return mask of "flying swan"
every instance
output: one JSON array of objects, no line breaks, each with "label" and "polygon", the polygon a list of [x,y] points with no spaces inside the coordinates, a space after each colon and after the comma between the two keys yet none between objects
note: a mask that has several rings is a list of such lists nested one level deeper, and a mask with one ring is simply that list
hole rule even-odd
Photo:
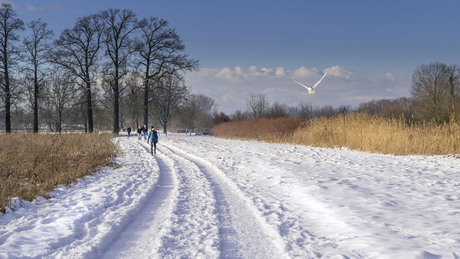
[{"label": "flying swan", "polygon": [[310,87],[307,86],[299,82],[293,77],[292,78],[295,82],[307,89],[309,94],[312,95],[315,93],[315,90],[314,90],[324,78],[327,74],[327,71],[323,76],[314,86]]}]

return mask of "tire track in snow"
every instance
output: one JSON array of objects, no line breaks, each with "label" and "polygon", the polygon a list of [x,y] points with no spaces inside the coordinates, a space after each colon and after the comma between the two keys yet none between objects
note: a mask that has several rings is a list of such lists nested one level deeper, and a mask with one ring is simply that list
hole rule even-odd
[{"label": "tire track in snow", "polygon": [[288,257],[282,239],[277,231],[267,224],[263,217],[254,206],[249,199],[245,197],[234,184],[228,180],[222,172],[204,160],[195,156],[188,154],[168,145],[167,143],[163,143],[163,150],[175,157],[176,160],[184,160],[195,165],[199,170],[211,184],[214,190],[214,195],[216,199],[216,210],[219,227],[219,248],[222,258],[279,258]]},{"label": "tire track in snow", "polygon": [[162,239],[162,245],[158,251],[161,258],[215,258],[219,257],[220,253],[218,245],[218,222],[215,211],[216,203],[211,183],[206,179],[198,167],[189,161],[166,150],[165,157],[163,154],[157,155],[173,166],[172,169],[177,176],[178,182],[178,198],[175,209],[172,213],[172,224],[169,232]]},{"label": "tire track in snow", "polygon": [[[110,181],[101,189],[114,190],[107,193],[110,197],[104,205],[107,209],[102,215],[91,220],[85,223],[84,229],[86,234],[81,240],[76,240],[68,247],[57,253],[53,254],[53,257],[91,258],[100,258],[103,254],[119,237],[126,229],[129,229],[131,223],[136,217],[148,201],[151,196],[157,189],[160,176],[155,169],[158,165],[154,159],[144,159],[150,157],[139,148],[139,143],[131,140],[122,138],[118,140],[124,142],[123,146],[129,149],[124,151],[125,158],[123,162],[127,164],[117,169],[116,181]],[[144,158],[141,163],[132,162],[134,156]],[[124,174],[133,175],[132,178],[128,178],[124,182],[120,176]]]},{"label": "tire track in snow", "polygon": [[[135,256],[141,258],[148,258],[157,253],[161,245],[161,239],[171,227],[171,218],[172,212],[177,201],[178,189],[178,181],[174,171],[172,165],[157,157],[152,157],[151,160],[155,160],[158,165],[160,173],[158,183],[154,190],[146,197],[146,201],[131,222],[126,226],[124,230],[107,250],[102,258],[125,258]],[[149,148],[139,142],[140,147],[149,153]]]}]

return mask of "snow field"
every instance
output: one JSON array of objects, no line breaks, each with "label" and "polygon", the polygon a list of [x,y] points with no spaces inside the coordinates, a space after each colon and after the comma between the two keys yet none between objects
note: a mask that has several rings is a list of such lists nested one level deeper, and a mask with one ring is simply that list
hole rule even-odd
[{"label": "snow field", "polygon": [[32,203],[24,202],[23,207],[0,217],[0,258],[267,258],[460,258],[460,159],[442,156],[413,156],[401,157],[365,153],[340,149],[326,149],[301,146],[219,139],[205,136],[170,135],[161,137],[156,155],[150,155],[150,145],[135,138],[116,138],[122,152],[118,158],[121,166],[113,169],[105,169],[74,184],[54,191],[50,200],[38,199]]}]

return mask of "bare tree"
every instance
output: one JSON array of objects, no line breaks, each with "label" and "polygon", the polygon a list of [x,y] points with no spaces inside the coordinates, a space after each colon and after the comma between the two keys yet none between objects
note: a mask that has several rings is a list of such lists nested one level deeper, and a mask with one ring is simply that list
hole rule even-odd
[{"label": "bare tree", "polygon": [[401,97],[403,98],[390,99],[386,99],[374,100],[360,104],[357,110],[358,112],[362,112],[370,114],[377,114],[382,115],[389,118],[393,118],[406,119],[410,124],[413,120],[412,115],[414,114],[413,110],[414,106],[414,100],[411,98]]},{"label": "bare tree", "polygon": [[10,3],[2,3],[0,10],[0,74],[1,80],[0,85],[3,92],[1,96],[4,100],[5,112],[5,125],[7,134],[11,132],[11,108],[12,88],[10,71],[11,73],[11,67],[15,65],[14,61],[17,60],[19,53],[18,47],[13,44],[19,40],[19,36],[16,32],[24,30],[24,22],[18,18],[16,12]]},{"label": "bare tree", "polygon": [[454,65],[447,66],[446,71],[449,98],[448,102],[450,103],[450,121],[454,122],[458,119],[456,119],[457,115],[456,116],[458,106],[457,103],[460,103],[460,68],[455,65]]},{"label": "bare tree", "polygon": [[160,80],[167,74],[173,74],[182,70],[192,70],[197,68],[198,64],[196,60],[190,59],[187,55],[183,53],[185,47],[174,29],[169,27],[168,21],[154,17],[141,19],[138,24],[140,31],[140,38],[136,40],[136,50],[140,57],[140,68],[143,72],[144,96],[144,124],[148,126],[148,118],[149,94],[153,79]]},{"label": "bare tree", "polygon": [[190,95],[187,100],[182,109],[181,117],[181,121],[184,126],[189,129],[197,129],[199,133],[203,133],[208,132],[211,127],[213,122],[213,118],[217,113],[215,100],[211,98],[201,94],[197,94],[195,95]]},{"label": "bare tree", "polygon": [[142,110],[142,99],[143,95],[142,88],[142,80],[138,72],[127,75],[125,82],[125,90],[124,92],[125,98],[122,98],[122,112],[124,109],[129,118],[128,125],[131,125],[133,128],[137,128],[140,124],[139,119],[140,113]]},{"label": "bare tree", "polygon": [[278,118],[285,118],[290,116],[288,116],[288,112],[289,108],[285,104],[281,104],[277,102],[275,102],[272,106],[268,108],[267,113],[267,118],[273,119]]},{"label": "bare tree", "polygon": [[314,118],[318,117],[322,117],[329,118],[334,116],[338,114],[337,110],[332,107],[331,105],[327,105],[320,108],[315,108],[313,112],[313,116]]},{"label": "bare tree", "polygon": [[266,114],[269,106],[268,100],[267,102],[265,95],[261,93],[259,94],[251,93],[250,97],[247,99],[246,104],[247,107],[252,116],[253,119],[263,118]]},{"label": "bare tree", "polygon": [[214,126],[223,123],[230,122],[230,117],[222,111],[218,113],[217,112],[213,115],[212,126]]},{"label": "bare tree", "polygon": [[421,116],[425,119],[433,120],[439,123],[448,120],[448,111],[446,110],[449,88],[448,89],[447,66],[442,63],[432,63],[427,65],[422,65],[418,67],[412,77],[412,85],[411,92],[417,104],[417,108]]},{"label": "bare tree", "polygon": [[54,67],[50,76],[49,84],[46,89],[45,102],[45,108],[48,127],[53,131],[62,132],[63,116],[75,105],[75,95],[77,91],[76,84],[75,85],[74,75],[67,70],[65,70],[59,67]]},{"label": "bare tree", "polygon": [[114,112],[113,113],[113,133],[118,134],[119,132],[119,116],[120,84],[120,80],[126,75],[127,71],[122,71],[123,67],[127,67],[129,57],[134,52],[133,43],[131,36],[137,28],[138,22],[136,18],[136,14],[129,10],[109,9],[100,13],[100,16],[104,25],[104,41],[106,49],[106,54],[108,57],[110,66],[107,75],[111,77],[111,83],[114,104],[113,105]]},{"label": "bare tree", "polygon": [[78,19],[75,25],[72,29],[65,29],[62,33],[60,37],[55,43],[57,48],[53,55],[53,61],[70,71],[77,79],[77,83],[84,91],[87,123],[88,132],[93,133],[93,89],[96,83],[96,78],[98,71],[98,64],[99,52],[101,48],[102,26],[99,16],[95,15],[90,15]]},{"label": "bare tree", "polygon": [[303,119],[308,120],[313,118],[313,108],[311,104],[312,103],[300,103],[298,107],[298,117]]},{"label": "bare tree", "polygon": [[251,118],[251,115],[249,111],[246,111],[244,112],[240,110],[236,110],[231,116],[231,120],[235,121],[239,121],[248,120]]},{"label": "bare tree", "polygon": [[37,134],[39,125],[38,122],[38,100],[40,96],[41,87],[43,83],[44,73],[40,71],[40,66],[47,62],[48,62],[46,54],[51,47],[50,42],[53,35],[53,31],[48,28],[47,24],[39,19],[31,22],[27,24],[27,27],[31,29],[31,33],[32,33],[29,37],[25,38],[23,42],[27,52],[27,61],[31,67],[33,86],[33,111],[34,115],[33,124],[33,132]]},{"label": "bare tree", "polygon": [[189,91],[185,85],[184,86],[182,78],[178,75],[170,74],[172,75],[164,76],[160,81],[156,81],[162,85],[154,88],[152,104],[155,107],[154,112],[157,118],[157,120],[163,128],[163,132],[167,134],[167,129],[170,121],[179,113],[180,107],[185,101],[186,96],[189,94]]}]

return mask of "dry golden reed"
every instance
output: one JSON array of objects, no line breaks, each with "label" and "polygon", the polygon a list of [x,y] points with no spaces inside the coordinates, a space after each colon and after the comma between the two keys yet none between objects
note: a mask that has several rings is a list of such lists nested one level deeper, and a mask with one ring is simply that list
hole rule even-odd
[{"label": "dry golden reed", "polygon": [[456,124],[442,125],[437,126],[429,124],[408,125],[403,119],[389,119],[378,116],[361,113],[349,113],[326,119],[322,118],[307,122],[297,129],[293,136],[292,142],[298,144],[310,145],[322,147],[346,147],[357,150],[387,154],[404,155],[418,154],[423,155],[437,155],[460,154],[460,125]]},{"label": "dry golden reed", "polygon": [[107,134],[72,134],[58,135],[26,134],[9,134],[7,135],[0,135],[0,211],[3,211],[8,204],[9,198],[18,197],[22,199],[31,201],[38,195],[46,196],[55,186],[69,184],[80,178],[97,171],[102,166],[110,165],[113,157],[115,157],[117,150],[116,146],[112,142],[113,135]]},{"label": "dry golden reed", "polygon": [[290,141],[295,130],[301,124],[302,120],[298,119],[286,118],[269,119],[263,118],[261,119],[223,123],[216,126],[211,129],[211,134],[218,137],[227,138],[247,139],[279,143],[284,142],[290,142]]},{"label": "dry golden reed", "polygon": [[218,137],[248,139],[270,142],[280,142],[322,147],[342,147],[369,152],[400,155],[410,155],[414,154],[427,155],[460,155],[460,124],[438,125],[426,124],[408,125],[404,119],[390,119],[379,116],[360,113],[349,113],[330,118],[320,118],[304,122],[293,119],[264,119],[223,123],[212,129],[211,133]]}]

